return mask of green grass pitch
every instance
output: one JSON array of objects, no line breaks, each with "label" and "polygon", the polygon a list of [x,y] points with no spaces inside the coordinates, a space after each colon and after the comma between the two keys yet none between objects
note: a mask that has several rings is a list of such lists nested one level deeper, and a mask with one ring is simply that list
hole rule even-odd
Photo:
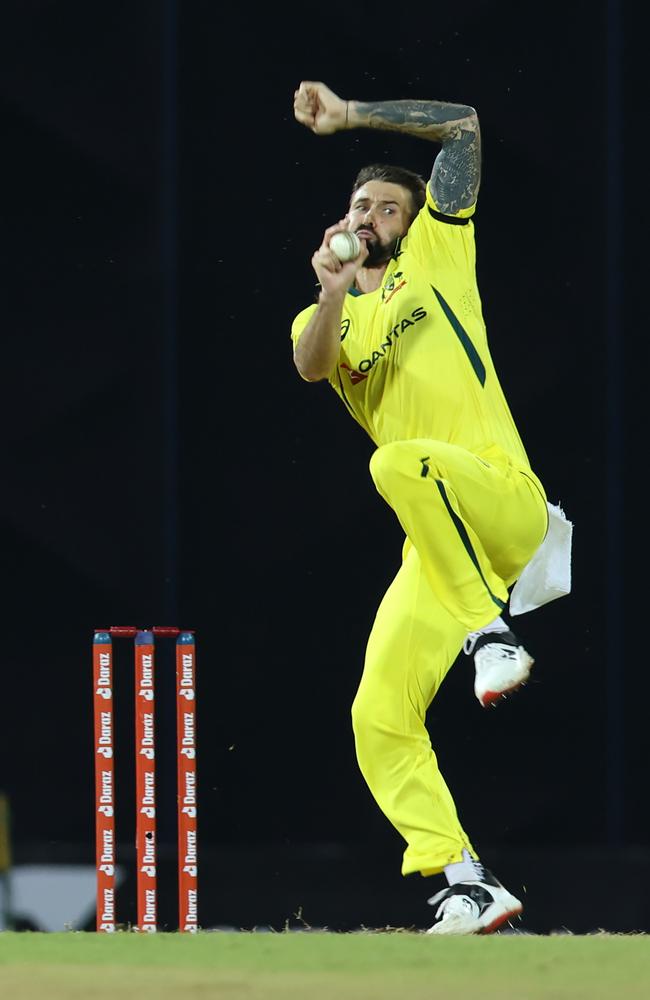
[{"label": "green grass pitch", "polygon": [[650,995],[650,937],[643,935],[536,936],[514,935],[441,939],[414,933],[214,933],[193,935],[163,934],[152,935],[70,933],[66,934],[0,933],[0,996],[9,1000],[193,1000],[396,1000],[583,1000],[647,1000]]}]

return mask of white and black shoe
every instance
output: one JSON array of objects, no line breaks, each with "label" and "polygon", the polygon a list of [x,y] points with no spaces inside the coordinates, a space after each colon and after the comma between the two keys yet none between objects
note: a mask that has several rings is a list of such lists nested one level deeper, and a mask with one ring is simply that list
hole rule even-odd
[{"label": "white and black shoe", "polygon": [[483,707],[488,707],[525,684],[529,677],[534,660],[520,643],[516,636],[509,630],[504,631],[476,632],[469,633],[462,649],[468,656],[473,654],[476,671],[474,689],[476,697]]},{"label": "white and black shoe", "polygon": [[481,880],[456,883],[442,890],[427,901],[431,905],[437,905],[436,922],[426,933],[441,935],[466,935],[491,933],[523,911],[523,904],[503,887],[488,869],[483,869]]}]

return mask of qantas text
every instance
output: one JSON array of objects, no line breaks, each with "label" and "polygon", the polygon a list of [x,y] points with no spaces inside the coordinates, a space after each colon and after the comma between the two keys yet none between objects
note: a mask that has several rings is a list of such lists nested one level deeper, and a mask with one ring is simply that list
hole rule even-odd
[{"label": "qantas text", "polygon": [[426,310],[422,307],[417,307],[411,313],[409,318],[405,318],[399,321],[388,333],[385,339],[379,346],[377,350],[373,351],[371,358],[365,359],[360,362],[358,366],[359,372],[366,373],[390,350],[394,341],[407,329],[427,316]]}]

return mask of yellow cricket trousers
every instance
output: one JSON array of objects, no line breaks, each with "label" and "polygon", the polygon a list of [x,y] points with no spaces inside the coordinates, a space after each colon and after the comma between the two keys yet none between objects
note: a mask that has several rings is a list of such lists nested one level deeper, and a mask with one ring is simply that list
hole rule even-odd
[{"label": "yellow cricket trousers", "polygon": [[363,676],[351,710],[359,767],[378,805],[407,843],[401,873],[436,874],[448,864],[462,860],[462,848],[473,849],[459,822],[454,802],[439,769],[425,724],[426,710],[460,651],[466,634],[486,625],[499,615],[508,600],[508,591],[543,539],[548,523],[545,496],[537,478],[527,469],[522,469],[496,447],[477,455],[457,446],[422,438],[382,445],[373,454],[369,468],[378,491],[395,512],[406,534],[402,565],[381,603],[368,642]]}]

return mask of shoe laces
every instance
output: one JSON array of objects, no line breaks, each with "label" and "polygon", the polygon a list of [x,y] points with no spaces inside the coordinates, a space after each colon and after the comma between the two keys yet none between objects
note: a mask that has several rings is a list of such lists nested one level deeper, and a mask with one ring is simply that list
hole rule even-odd
[{"label": "shoe laces", "polygon": [[483,646],[476,655],[475,660],[477,671],[481,668],[485,669],[518,660],[518,648],[510,644],[495,641]]},{"label": "shoe laces", "polygon": [[[471,859],[471,863],[476,877],[470,880],[465,880],[461,883],[455,883],[455,885],[470,885],[474,882],[479,882],[485,885],[495,881],[493,875],[489,873],[482,863],[476,859]],[[433,906],[446,899],[455,897],[452,893],[450,896],[450,890],[454,887],[450,886],[446,886],[431,897],[427,899],[427,903]]]},{"label": "shoe laces", "polygon": [[447,898],[440,905],[435,915],[436,919],[449,919],[455,917],[467,917],[476,918],[481,914],[478,905],[468,895],[455,895]]},{"label": "shoe laces", "polygon": [[511,650],[514,648],[511,643],[500,641],[500,637],[502,637],[510,630],[506,629],[499,630],[481,630],[468,633],[463,644],[463,652],[468,656],[473,653],[477,640],[482,636],[491,636],[489,645],[498,646],[500,650]]},{"label": "shoe laces", "polygon": [[482,863],[476,859],[472,859],[472,864],[476,873],[477,880],[483,882],[486,878],[486,870]]},{"label": "shoe laces", "polygon": [[474,632],[470,632],[466,637],[463,644],[463,652],[468,656],[472,654],[476,643],[480,635],[484,634],[480,631],[476,631]]}]

